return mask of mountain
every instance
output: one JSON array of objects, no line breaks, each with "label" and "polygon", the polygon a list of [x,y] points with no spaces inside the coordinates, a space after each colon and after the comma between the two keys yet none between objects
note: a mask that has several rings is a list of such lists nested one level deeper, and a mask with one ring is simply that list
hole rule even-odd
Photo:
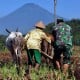
[{"label": "mountain", "polygon": [[26,33],[33,28],[34,28],[34,24],[39,21],[42,21],[46,24],[53,22],[54,20],[53,14],[49,12],[41,7],[33,3],[29,3],[27,4],[26,4],[19,8],[13,12],[1,18],[0,19],[0,34],[7,34],[7,32],[5,30],[6,28],[10,30],[11,31],[15,31],[18,27],[19,31],[21,31],[22,33]]}]

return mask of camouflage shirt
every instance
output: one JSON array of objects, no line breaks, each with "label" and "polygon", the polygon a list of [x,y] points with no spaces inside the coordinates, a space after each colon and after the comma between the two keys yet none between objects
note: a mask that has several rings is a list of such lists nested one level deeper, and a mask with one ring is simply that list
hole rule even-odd
[{"label": "camouflage shirt", "polygon": [[56,25],[58,26],[54,27],[55,32],[56,30],[56,45],[68,45],[72,46],[72,39],[71,30],[72,30],[70,26],[64,23],[61,25]]}]

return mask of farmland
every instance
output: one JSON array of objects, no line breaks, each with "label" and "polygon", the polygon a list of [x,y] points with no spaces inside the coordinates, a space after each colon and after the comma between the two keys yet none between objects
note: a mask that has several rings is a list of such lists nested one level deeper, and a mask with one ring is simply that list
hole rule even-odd
[{"label": "farmland", "polygon": [[[22,57],[22,64],[23,62],[22,67],[20,70],[20,74],[18,76],[15,65],[13,64],[12,63],[12,58],[10,53],[7,49],[7,51],[3,51],[3,53],[1,50],[0,55],[0,80],[27,80],[24,74],[25,74],[25,70],[27,67],[27,55],[25,51],[23,52]],[[63,80],[63,75],[61,71],[57,71],[53,69],[53,66],[49,67],[45,64],[43,66],[42,64],[39,70],[39,74],[38,75],[34,72],[34,68],[32,68],[31,75],[32,80]],[[73,61],[75,62],[72,62],[71,69],[70,67],[71,75],[70,73],[71,77],[67,79],[67,78],[64,80],[75,80],[74,74],[73,76],[76,66],[75,65],[77,64],[80,52],[80,46],[74,46],[73,49],[73,56],[72,61]]]},{"label": "farmland", "polygon": [[[38,75],[34,72],[34,68],[32,68],[31,75],[32,80],[76,80],[74,76],[74,72],[75,74],[76,72],[75,76],[76,74],[79,78],[80,76],[80,67],[79,69],[80,65],[80,34],[79,36],[80,32],[80,20],[73,20],[66,22],[71,25],[73,30],[72,32],[73,36],[73,44],[78,46],[74,46],[73,49],[73,55],[71,59],[72,63],[70,66],[69,74],[69,78],[63,79],[64,77],[61,71],[58,71],[54,70],[52,64],[50,67],[45,64],[43,65],[42,63],[39,70],[39,74]],[[25,74],[25,70],[27,67],[27,55],[25,51],[23,52],[22,57],[22,68],[20,69],[20,73],[18,76],[17,72],[16,67],[13,63],[12,65],[12,58],[10,53],[6,48],[5,44],[5,40],[7,36],[1,35],[0,36],[0,80],[27,80],[24,74]],[[51,25],[50,23],[47,27],[48,32],[50,30],[52,30],[53,23]],[[80,78],[78,79],[80,80]]]}]

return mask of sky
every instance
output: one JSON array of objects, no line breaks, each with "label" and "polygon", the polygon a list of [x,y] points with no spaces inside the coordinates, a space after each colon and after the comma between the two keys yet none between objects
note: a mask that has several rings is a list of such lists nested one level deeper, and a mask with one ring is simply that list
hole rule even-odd
[{"label": "sky", "polygon": [[[54,13],[54,0],[0,0],[0,18],[7,15],[8,14],[14,11],[22,6],[27,3],[34,3],[38,5],[52,13]],[[57,0],[56,10],[56,14],[67,19],[71,19],[78,18],[80,19],[80,0]]]}]

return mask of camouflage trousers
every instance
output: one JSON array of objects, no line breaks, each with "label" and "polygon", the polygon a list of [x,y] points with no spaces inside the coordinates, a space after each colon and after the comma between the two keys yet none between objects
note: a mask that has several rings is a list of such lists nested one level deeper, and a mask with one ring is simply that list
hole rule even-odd
[{"label": "camouflage trousers", "polygon": [[58,61],[61,59],[61,54],[63,54],[63,64],[70,64],[70,59],[72,55],[72,47],[69,45],[63,46],[65,45],[58,45],[60,46],[56,46],[54,49],[54,57],[53,58]]}]

